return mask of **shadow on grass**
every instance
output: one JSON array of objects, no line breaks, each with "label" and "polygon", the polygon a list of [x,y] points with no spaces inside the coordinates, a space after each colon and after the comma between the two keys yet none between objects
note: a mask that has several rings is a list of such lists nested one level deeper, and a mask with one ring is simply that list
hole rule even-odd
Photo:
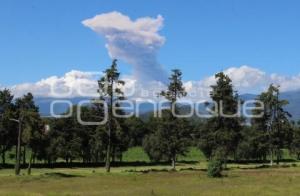
[{"label": "shadow on grass", "polygon": [[[55,162],[57,163],[45,164],[33,164],[32,167],[33,168],[80,168],[103,167],[105,166],[105,163],[102,162],[98,163],[85,163],[75,162],[71,163],[59,162]],[[163,162],[144,162],[139,161],[135,162],[112,162],[111,165],[113,167],[125,167],[146,166],[167,166],[171,165],[171,163],[167,161]],[[195,164],[200,163],[197,161],[179,161],[178,164]],[[3,168],[9,168],[13,169],[15,165],[11,164],[6,164],[4,165],[0,165],[0,169]],[[28,166],[29,165],[25,164],[21,165],[22,168],[27,168]]]},{"label": "shadow on grass", "polygon": [[198,171],[205,172],[208,170],[204,169],[190,168],[182,168],[178,170],[168,169],[155,169],[139,170],[133,169],[129,170],[125,170],[125,172],[143,173],[162,172],[166,172],[171,173],[175,172],[188,171]]},{"label": "shadow on grass", "polygon": [[192,168],[183,168],[178,171],[199,171],[206,172],[207,170],[208,169],[204,169]]},{"label": "shadow on grass", "polygon": [[132,170],[125,170],[125,172],[141,173],[145,174],[150,173],[159,172],[157,173],[166,172],[174,172],[174,170],[162,169],[154,169],[140,170],[130,169]]},{"label": "shadow on grass", "polygon": [[43,174],[43,176],[48,177],[63,178],[70,178],[81,177],[85,177],[81,175],[69,174],[67,174],[58,172],[54,172],[52,173],[47,173]]},{"label": "shadow on grass", "polygon": [[[228,163],[237,164],[246,164],[244,165],[251,164],[268,164],[269,162],[269,160],[228,160]],[[292,159],[282,159],[281,158],[280,163],[293,163],[298,162],[298,160]]]},{"label": "shadow on grass", "polygon": [[274,166],[266,165],[267,164],[260,165],[253,167],[239,167],[239,166],[231,168],[228,168],[228,170],[233,169],[250,170],[264,169],[271,168],[283,168],[298,167],[298,165],[294,163],[290,164],[283,163],[285,164],[277,165],[272,165]]},{"label": "shadow on grass", "polygon": [[[87,163],[75,162],[71,163],[59,162],[55,162],[57,163],[45,164],[34,164],[33,163],[32,168],[51,168],[49,169],[58,168],[87,168],[104,167],[105,163],[102,162],[98,163]],[[112,162],[111,165],[113,167],[137,167],[142,166],[140,167],[147,166],[169,166],[172,164],[171,163],[167,161],[159,162],[144,162],[139,161],[135,162]],[[260,164],[262,164],[256,167],[243,168],[239,166],[235,168],[242,169],[255,169],[266,168],[271,167],[268,165],[268,161],[257,161],[253,160],[243,161],[234,161],[230,160],[229,159],[228,164],[236,164],[245,165]],[[272,167],[297,167],[297,160],[290,159],[280,160],[281,165],[275,165]],[[178,165],[179,164],[193,165],[199,163],[198,161],[178,161]],[[13,169],[15,165],[11,164],[7,164],[3,165],[0,165],[0,169],[3,169],[8,168]],[[27,168],[27,164],[20,166],[24,169]],[[186,168],[188,169],[183,169],[186,170],[192,170],[195,168]]]}]

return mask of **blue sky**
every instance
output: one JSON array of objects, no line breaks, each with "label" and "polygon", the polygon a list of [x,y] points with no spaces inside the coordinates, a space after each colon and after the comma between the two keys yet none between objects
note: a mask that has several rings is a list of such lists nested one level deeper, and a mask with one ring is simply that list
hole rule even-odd
[{"label": "blue sky", "polygon": [[[1,66],[0,79],[0,85],[10,85],[36,81],[54,75],[61,76],[73,69],[85,71],[102,71],[109,64],[111,60],[105,47],[105,40],[80,22],[96,15],[113,11],[117,11],[134,19],[141,17],[156,17],[159,13],[164,19],[164,27],[159,33],[166,38],[166,42],[161,48],[158,54],[159,62],[164,65],[165,69],[179,68],[183,71],[185,80],[199,80],[216,72],[235,66],[247,65],[264,71],[268,73],[276,73],[289,76],[298,74],[300,65],[300,11],[300,1],[252,0],[213,0],[209,1],[193,0],[186,1],[156,0],[147,1],[135,0],[105,0],[94,1],[66,0],[62,1],[56,0],[47,1],[31,0],[24,1],[10,0],[1,0],[0,5],[0,21],[1,25],[0,38],[0,62]],[[131,74],[131,66],[121,61],[119,66],[123,74]]]}]

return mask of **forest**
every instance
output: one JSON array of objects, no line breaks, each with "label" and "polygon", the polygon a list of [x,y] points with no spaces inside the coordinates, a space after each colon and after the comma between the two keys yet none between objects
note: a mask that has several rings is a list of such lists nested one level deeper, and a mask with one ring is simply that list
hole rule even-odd
[{"label": "forest", "polygon": [[[195,116],[184,118],[178,118],[175,114],[184,112],[184,106],[176,103],[177,101],[187,96],[182,80],[182,72],[177,69],[172,70],[167,88],[158,95],[169,102],[169,109],[163,109],[160,118],[151,113],[144,117],[132,116],[128,118],[123,118],[119,116],[126,114],[120,104],[122,100],[126,100],[121,87],[125,82],[121,80],[121,74],[118,70],[116,59],[104,72],[104,76],[97,81],[99,97],[91,100],[89,105],[80,106],[80,117],[86,121],[98,122],[106,118],[106,123],[99,125],[84,125],[78,121],[78,110],[76,105],[69,109],[73,111],[69,117],[63,118],[45,118],[40,116],[39,109],[34,102],[34,96],[30,93],[16,99],[9,89],[0,90],[0,106],[1,110],[0,127],[0,149],[1,161],[0,168],[8,168],[13,166],[6,161],[8,154],[15,162],[15,173],[19,176],[21,168],[25,168],[30,176],[32,168],[39,167],[77,166],[82,167],[103,166],[108,173],[113,166],[122,164],[124,152],[133,147],[141,147],[148,156],[152,163],[168,163],[175,172],[178,158],[186,154],[191,147],[199,149],[205,156],[208,162],[207,170],[209,176],[218,177],[222,175],[222,170],[226,169],[228,163],[254,163],[279,164],[283,159],[283,153],[287,151],[294,160],[300,159],[300,122],[293,121],[290,114],[285,110],[285,106],[289,104],[286,100],[279,99],[280,87],[270,84],[269,88],[257,96],[255,104],[251,112],[254,118],[249,118],[242,115],[236,115],[239,109],[238,105],[243,103],[230,78],[222,72],[215,74],[216,84],[211,86],[210,98],[215,104],[206,103],[207,107],[216,112],[209,118],[202,118]],[[264,107],[259,107],[258,103],[262,103]]]}]

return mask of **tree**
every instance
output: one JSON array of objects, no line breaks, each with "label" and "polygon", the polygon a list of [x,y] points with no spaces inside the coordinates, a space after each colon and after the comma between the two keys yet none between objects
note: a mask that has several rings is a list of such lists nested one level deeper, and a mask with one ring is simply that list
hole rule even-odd
[{"label": "tree", "polygon": [[3,89],[5,90],[0,91],[0,106],[1,110],[0,119],[0,153],[2,160],[2,164],[5,165],[6,161],[6,152],[10,150],[15,143],[16,133],[13,131],[16,130],[16,124],[9,120],[14,117],[14,113],[13,96],[9,90],[7,89]]},{"label": "tree", "polygon": [[[49,134],[51,135],[50,148],[50,156],[51,161],[55,161],[58,157],[64,159],[67,164],[73,163],[71,162],[77,158],[81,158],[81,152],[86,148],[82,146],[82,141],[84,140],[84,136],[80,137],[81,128],[79,122],[78,124],[76,116],[77,114],[75,111],[70,117],[66,118],[61,118],[55,119],[52,128],[51,132]],[[76,111],[76,106],[73,106],[73,109],[69,107],[69,110]],[[66,112],[69,113],[69,111]]]},{"label": "tree", "polygon": [[31,149],[31,151],[28,166],[27,174],[31,176],[31,168],[33,160],[41,149],[43,148],[43,139],[45,132],[45,127],[43,122],[38,112],[38,108],[37,110],[33,111],[32,112],[27,118],[25,125],[24,123],[24,128],[23,132],[22,139],[25,145],[24,148]]},{"label": "tree", "polygon": [[[266,92],[264,92],[256,99],[264,104],[264,109],[262,118],[256,118],[251,121],[256,130],[262,132],[261,137],[263,137],[267,140],[266,143],[269,151],[270,161],[270,165],[273,165],[273,160],[275,155],[277,158],[277,163],[278,165],[281,157],[281,149],[286,146],[290,146],[286,143],[290,143],[292,133],[290,124],[289,120],[290,114],[284,110],[284,106],[288,104],[288,101],[279,99],[280,92],[279,91],[279,87],[275,87],[275,86],[271,84]],[[254,110],[253,113],[256,114],[261,111]]]},{"label": "tree", "polygon": [[241,131],[241,140],[237,148],[237,156],[239,159],[250,160],[250,159],[255,160],[259,160],[264,161],[267,159],[268,151],[268,140],[266,136],[265,132],[255,128],[254,126],[245,126]]},{"label": "tree", "polygon": [[239,98],[238,93],[234,92],[232,82],[230,78],[222,72],[215,75],[216,80],[217,80],[216,84],[211,86],[212,90],[210,95],[215,104],[212,107],[212,111],[217,111],[211,118],[207,120],[205,127],[200,134],[200,143],[199,145],[201,149],[209,159],[222,159],[226,166],[227,159],[230,155],[235,156],[237,146],[238,146],[240,138],[240,133],[242,121],[243,120],[240,116],[238,106],[239,102]]},{"label": "tree", "polygon": [[179,99],[186,96],[187,94],[184,87],[183,88],[182,77],[182,73],[180,70],[176,69],[175,68],[172,72],[171,77],[169,77],[170,82],[168,86],[168,90],[167,91],[163,91],[159,94],[164,97],[169,101],[170,101],[170,108],[172,112],[172,118],[175,118],[175,115],[173,114],[174,110],[176,114],[178,107],[176,107],[177,103],[176,103],[178,99]]},{"label": "tree", "polygon": [[191,137],[190,132],[191,134],[191,128],[189,123],[186,119],[180,118],[176,119],[176,121],[170,121],[171,117],[170,118],[171,114],[169,110],[163,110],[161,118],[157,117],[151,117],[149,121],[146,125],[147,127],[151,128],[150,132],[145,138],[143,142],[143,147],[145,151],[148,155],[151,160],[156,162],[162,160],[171,161],[173,170],[176,166],[176,160],[178,155],[184,155],[187,151],[190,144]]},{"label": "tree", "polygon": [[133,117],[125,119],[125,125],[128,129],[129,139],[129,146],[132,147],[138,146],[142,146],[144,137],[146,136],[148,131],[146,127],[145,128],[145,124],[140,118],[136,117]]},{"label": "tree", "polygon": [[107,116],[108,114],[107,127],[107,137],[108,143],[107,141],[106,160],[106,164],[105,164],[107,173],[108,172],[110,172],[111,154],[112,140],[113,128],[117,126],[117,122],[116,118],[114,118],[113,112],[116,108],[116,105],[119,100],[123,100],[124,98],[124,94],[121,89],[120,86],[126,85],[124,84],[126,83],[118,78],[120,78],[120,74],[117,69],[117,60],[113,60],[112,65],[104,72],[104,76],[98,81],[98,88],[99,86],[98,92],[100,95],[100,99],[107,102],[108,107],[108,111]]},{"label": "tree", "polygon": [[180,70],[174,69],[169,79],[170,81],[167,91],[163,91],[159,94],[167,99],[170,103],[170,109],[168,112],[167,110],[163,112],[162,120],[153,120],[154,125],[150,127],[154,129],[152,134],[148,136],[146,141],[144,145],[146,151],[151,157],[156,159],[158,158],[167,157],[172,163],[172,167],[175,171],[176,165],[176,160],[178,155],[182,155],[187,151],[188,143],[190,136],[190,131],[188,123],[186,119],[176,117],[176,114],[179,114],[179,108],[177,102],[180,98],[185,97],[187,94],[183,86],[182,79],[182,74]]},{"label": "tree", "polygon": [[290,147],[291,152],[295,155],[296,155],[297,159],[300,160],[300,129],[299,124],[300,126],[300,120],[297,124],[297,125],[295,124],[293,128],[294,129],[293,132],[293,140]]},{"label": "tree", "polygon": [[[20,158],[21,142],[23,142],[25,150],[25,144],[26,144],[34,149],[35,149],[39,148],[33,144],[36,143],[37,137],[36,133],[42,130],[40,122],[41,122],[41,120],[39,114],[39,110],[37,106],[36,106],[34,102],[34,98],[32,94],[30,93],[27,94],[20,98],[16,99],[15,103],[16,111],[18,118],[17,123],[18,121],[19,126],[19,130],[17,146],[16,167],[16,174],[19,175],[20,171]],[[32,155],[34,154],[31,154],[30,162],[28,170],[29,175],[31,171],[31,167]],[[25,154],[24,155],[24,160],[25,158]]]}]

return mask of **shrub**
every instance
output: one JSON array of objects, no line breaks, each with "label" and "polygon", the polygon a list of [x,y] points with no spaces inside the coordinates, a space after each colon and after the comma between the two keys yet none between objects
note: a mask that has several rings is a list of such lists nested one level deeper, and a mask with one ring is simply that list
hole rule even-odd
[{"label": "shrub", "polygon": [[210,177],[217,178],[215,177],[220,177],[222,176],[222,172],[223,168],[222,165],[222,161],[218,160],[211,160],[208,165],[207,175]]}]

